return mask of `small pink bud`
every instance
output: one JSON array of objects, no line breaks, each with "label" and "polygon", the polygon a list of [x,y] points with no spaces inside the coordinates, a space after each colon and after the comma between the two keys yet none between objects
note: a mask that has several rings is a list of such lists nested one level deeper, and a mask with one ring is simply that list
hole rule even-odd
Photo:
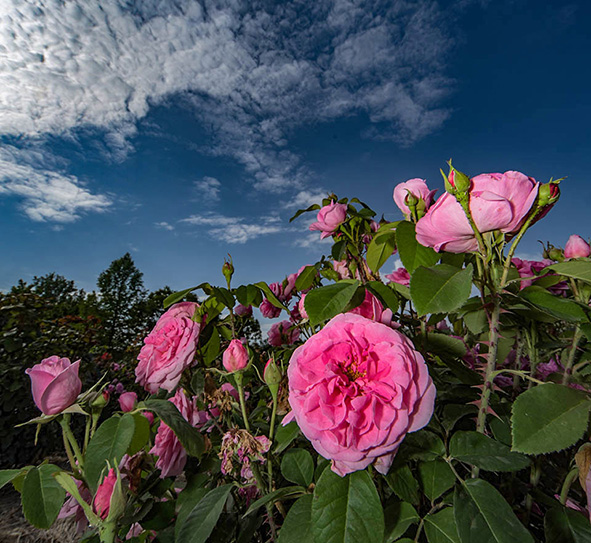
[{"label": "small pink bud", "polygon": [[125,412],[129,412],[133,410],[137,402],[137,394],[134,392],[126,392],[121,394],[118,399],[121,410]]},{"label": "small pink bud", "polygon": [[141,413],[148,421],[150,425],[152,425],[154,421],[154,416],[152,412],[148,411],[142,411]]},{"label": "small pink bud", "polygon": [[579,258],[586,258],[590,256],[591,252],[591,246],[581,237],[577,235],[571,235],[568,240],[565,246],[564,251],[564,256],[566,259]]},{"label": "small pink bud", "polygon": [[115,485],[117,481],[117,476],[113,467],[111,468],[106,476],[98,487],[93,503],[93,510],[102,520],[106,519],[109,513],[113,491]]},{"label": "small pink bud", "polygon": [[235,339],[230,342],[230,344],[223,354],[223,365],[226,371],[232,373],[243,370],[248,366],[248,354],[243,344],[239,340]]}]

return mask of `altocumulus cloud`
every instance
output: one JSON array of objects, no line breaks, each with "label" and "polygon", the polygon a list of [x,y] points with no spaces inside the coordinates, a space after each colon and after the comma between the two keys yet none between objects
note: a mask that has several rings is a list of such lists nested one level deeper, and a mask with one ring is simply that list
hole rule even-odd
[{"label": "altocumulus cloud", "polygon": [[[407,146],[438,128],[450,113],[439,105],[451,86],[444,72],[446,54],[453,42],[443,31],[445,21],[435,0],[387,1],[322,0],[296,3],[225,0],[198,2],[191,0],[145,0],[133,4],[120,0],[89,2],[82,0],[34,2],[22,0],[4,0],[0,5],[0,135],[21,137],[22,145],[49,135],[71,137],[78,129],[99,129],[113,159],[123,160],[130,151],[138,120],[146,116],[151,106],[173,99],[191,110],[210,130],[211,141],[205,146],[208,152],[232,157],[242,164],[256,188],[274,192],[305,189],[310,175],[301,157],[288,148],[289,135],[299,126],[362,114],[372,122],[367,137],[388,138]],[[10,191],[25,198],[25,209],[40,207],[41,195],[33,206],[25,190]],[[48,169],[40,169],[37,174],[48,177]],[[64,178],[83,191],[75,179]],[[13,184],[21,178],[10,176]]]},{"label": "altocumulus cloud", "polygon": [[203,227],[211,237],[227,243],[231,243],[242,244],[253,239],[266,235],[279,233],[284,231],[279,217],[267,217],[253,223],[253,219],[247,219],[243,217],[234,217],[211,213],[203,215],[193,215],[178,222],[191,225]]}]

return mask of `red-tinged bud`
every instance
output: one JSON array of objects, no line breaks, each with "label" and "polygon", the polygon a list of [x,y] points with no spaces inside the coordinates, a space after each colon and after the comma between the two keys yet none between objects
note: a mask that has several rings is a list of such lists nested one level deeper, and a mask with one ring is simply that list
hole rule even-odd
[{"label": "red-tinged bud", "polygon": [[416,206],[419,202],[419,198],[409,190],[407,190],[407,194],[405,198],[404,202],[409,208],[416,207]]},{"label": "red-tinged bud", "polygon": [[234,273],[234,268],[231,256],[228,253],[229,260],[225,260],[223,265],[222,268],[222,272],[224,276],[226,279],[228,286],[229,289],[230,287],[231,279]]},{"label": "red-tinged bud", "polygon": [[571,235],[568,240],[565,246],[564,251],[564,256],[566,259],[581,258],[586,258],[590,256],[591,252],[591,246],[581,237],[577,235]]},{"label": "red-tinged bud", "polygon": [[238,339],[233,339],[228,347],[224,352],[223,357],[223,365],[226,370],[231,373],[244,370],[248,366],[249,360],[248,354],[243,344]]},{"label": "red-tinged bud", "polygon": [[[451,160],[448,162],[450,169],[449,173],[446,179],[446,191],[455,194],[463,194],[469,192],[471,185],[471,181],[469,177],[464,173],[459,171],[452,166]],[[452,190],[449,190],[448,186],[451,187]]]},{"label": "red-tinged bud", "polygon": [[560,194],[559,181],[552,181],[548,183],[543,184],[539,187],[538,196],[538,207],[545,207],[554,204],[559,198]]}]

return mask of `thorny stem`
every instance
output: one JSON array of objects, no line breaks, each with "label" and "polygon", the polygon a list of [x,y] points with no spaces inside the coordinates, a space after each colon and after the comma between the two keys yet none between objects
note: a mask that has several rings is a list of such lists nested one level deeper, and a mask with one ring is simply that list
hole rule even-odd
[{"label": "thorny stem", "polygon": [[572,343],[565,366],[565,370],[563,375],[562,384],[567,385],[569,381],[572,374],[572,368],[577,351],[578,347],[578,344],[582,337],[582,332],[580,324],[577,324],[575,330],[572,341]]}]

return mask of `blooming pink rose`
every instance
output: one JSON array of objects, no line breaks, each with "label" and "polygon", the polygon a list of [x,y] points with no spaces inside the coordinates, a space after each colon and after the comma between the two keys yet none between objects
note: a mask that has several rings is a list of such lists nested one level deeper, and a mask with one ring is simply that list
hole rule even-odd
[{"label": "blooming pink rose", "polygon": [[60,413],[74,403],[81,391],[82,385],[78,375],[80,360],[72,364],[68,358],[61,358],[57,356],[52,356],[29,368],[24,371],[31,378],[32,393],[35,404],[45,415],[52,415]]},{"label": "blooming pink rose", "polygon": [[281,309],[276,307],[270,302],[265,298],[261,303],[259,308],[263,317],[268,318],[276,318],[281,314]]},{"label": "blooming pink rose", "polygon": [[181,302],[173,305],[158,321],[150,334],[145,338],[143,346],[138,357],[139,363],[136,369],[136,381],[151,393],[156,393],[160,387],[170,392],[177,386],[185,369],[192,364],[196,350],[201,324],[191,320],[199,304],[192,302]]},{"label": "blooming pink rose", "polygon": [[231,373],[245,369],[247,367],[249,360],[248,354],[242,342],[236,339],[233,339],[228,347],[223,354],[223,365],[226,370]]},{"label": "blooming pink rose", "polygon": [[410,218],[410,210],[405,202],[409,192],[414,195],[417,199],[422,199],[425,203],[425,210],[429,209],[433,201],[434,196],[438,189],[430,190],[427,185],[425,180],[418,178],[414,178],[397,185],[394,190],[393,197],[396,204],[402,212],[407,220]]},{"label": "blooming pink rose", "polygon": [[334,234],[339,226],[346,220],[347,212],[347,205],[331,202],[329,205],[322,207],[317,216],[317,222],[313,223],[309,226],[309,230],[314,231],[322,231],[321,240]]},{"label": "blooming pink rose", "polygon": [[418,430],[428,423],[433,413],[435,389],[423,358],[404,335],[383,324],[348,313],[336,316],[319,332],[294,351],[288,366],[290,415],[284,418],[284,424],[295,418],[301,430],[319,454],[332,461],[332,470],[342,476],[354,471],[363,469],[373,462],[380,473],[387,473],[397,449],[407,433]]},{"label": "blooming pink rose", "polygon": [[121,410],[125,412],[129,412],[133,410],[137,402],[137,394],[134,392],[126,392],[121,394],[118,399]]},{"label": "blooming pink rose", "polygon": [[[537,198],[539,183],[521,173],[513,171],[503,173],[482,174],[473,178],[470,193],[470,210],[478,230],[482,233],[498,230],[508,234],[516,233],[521,227]],[[458,253],[478,250],[478,245],[474,233],[462,208],[453,195],[446,193],[438,200],[418,222],[416,226],[417,241],[423,245],[439,251]]]},{"label": "blooming pink rose", "polygon": [[107,518],[110,510],[111,499],[115,485],[117,481],[117,476],[114,468],[111,468],[108,473],[99,486],[95,495],[93,503],[93,511],[103,520]]},{"label": "blooming pink rose", "polygon": [[[170,427],[161,421],[155,440],[154,447],[148,452],[157,456],[156,467],[161,470],[160,478],[180,475],[185,467],[187,456],[184,448]],[[181,414],[192,426],[196,427],[199,423],[199,418],[198,409],[194,398],[190,401],[182,389],[178,389],[173,397],[168,400],[178,408]]]},{"label": "blooming pink rose", "polygon": [[339,275],[340,279],[346,279],[351,277],[350,271],[347,265],[347,261],[333,261],[333,268]]},{"label": "blooming pink rose", "polygon": [[253,315],[252,307],[251,305],[247,306],[245,306],[241,304],[239,304],[234,308],[234,312],[237,316],[244,317],[248,316],[249,317]]},{"label": "blooming pink rose", "polygon": [[285,320],[278,323],[273,324],[268,332],[268,343],[273,346],[290,345],[294,343],[299,339],[300,333],[299,328],[293,326],[290,321]]},{"label": "blooming pink rose", "polygon": [[566,259],[579,258],[586,258],[590,256],[591,252],[591,246],[581,237],[577,235],[571,235],[568,240],[565,246],[564,252],[564,256]]},{"label": "blooming pink rose", "polygon": [[409,287],[410,283],[410,275],[408,271],[404,267],[400,267],[392,272],[391,274],[385,276],[385,278],[392,282],[403,285],[404,286]]}]

